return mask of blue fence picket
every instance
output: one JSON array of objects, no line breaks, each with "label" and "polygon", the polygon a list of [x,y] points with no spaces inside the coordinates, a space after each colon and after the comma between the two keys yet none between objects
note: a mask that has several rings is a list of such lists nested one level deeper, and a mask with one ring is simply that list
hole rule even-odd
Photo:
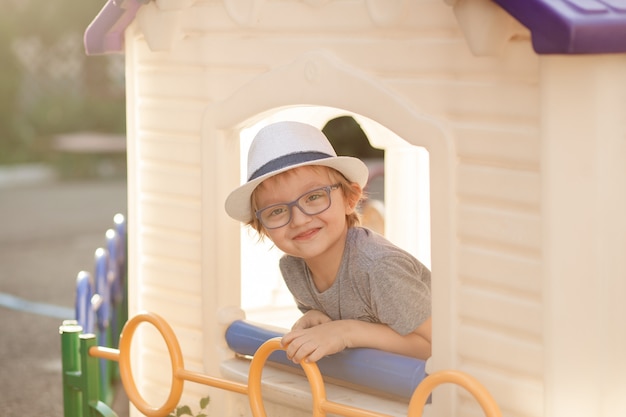
[{"label": "blue fence picket", "polygon": [[[128,317],[127,307],[126,266],[126,222],[123,215],[119,214],[114,217],[114,228],[106,230],[106,248],[96,248],[94,259],[94,271],[93,276],[85,271],[81,271],[77,276],[75,310],[76,320],[85,333],[95,333],[99,345],[116,348],[118,344],[121,330]],[[115,362],[100,360],[100,398],[107,403],[111,403],[113,398],[112,386],[119,377],[118,367]]]},{"label": "blue fence picket", "polygon": [[75,312],[76,320],[82,328],[84,333],[94,333],[95,329],[95,312],[92,303],[92,299],[95,292],[94,284],[92,276],[88,271],[80,271],[77,276],[76,285]]}]

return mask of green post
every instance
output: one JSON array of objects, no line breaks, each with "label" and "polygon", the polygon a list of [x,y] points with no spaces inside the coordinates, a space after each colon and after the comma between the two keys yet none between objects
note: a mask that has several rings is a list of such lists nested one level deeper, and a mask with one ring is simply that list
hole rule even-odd
[{"label": "green post", "polygon": [[96,335],[92,334],[83,334],[79,336],[80,340],[80,350],[82,374],[81,383],[81,387],[83,394],[82,408],[83,412],[82,417],[117,417],[117,414],[110,408],[108,404],[100,400],[100,375],[99,371],[100,361],[97,357],[91,356],[89,353],[90,348],[97,345]]},{"label": "green post", "polygon": [[[111,362],[101,358],[98,362],[98,369],[100,378],[99,381],[99,396],[105,403],[110,404],[112,403],[112,376],[111,372],[113,368]],[[111,326],[109,326],[104,330],[99,332],[100,339],[96,342],[102,346],[111,347]]]},{"label": "green post", "polygon": [[81,376],[80,345],[79,340],[79,336],[82,331],[82,327],[78,325],[75,320],[65,320],[58,330],[61,336],[62,354],[63,388],[64,417],[83,417],[82,413],[82,394],[78,387]]},{"label": "green post", "polygon": [[81,388],[83,393],[82,414],[83,417],[90,417],[95,415],[91,410],[98,404],[100,395],[99,386],[99,362],[98,358],[89,355],[89,350],[92,346],[96,346],[96,337],[92,334],[80,334],[80,354],[82,374]]},{"label": "green post", "polygon": [[99,359],[88,354],[91,346],[96,346],[96,337],[92,334],[82,334],[82,327],[74,320],[65,320],[58,330],[61,336],[62,358],[63,386],[64,417],[117,417],[116,413],[106,404],[99,400]]}]

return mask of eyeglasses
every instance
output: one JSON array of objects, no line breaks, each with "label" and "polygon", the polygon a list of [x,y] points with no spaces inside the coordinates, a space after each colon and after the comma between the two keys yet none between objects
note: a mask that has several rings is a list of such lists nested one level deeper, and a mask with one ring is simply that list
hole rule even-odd
[{"label": "eyeglasses", "polygon": [[256,216],[266,229],[276,229],[285,226],[291,221],[292,215],[292,207],[297,206],[303,214],[310,215],[320,214],[331,206],[331,191],[339,188],[341,184],[335,184],[315,189],[304,194],[291,202],[271,205],[256,211]]}]

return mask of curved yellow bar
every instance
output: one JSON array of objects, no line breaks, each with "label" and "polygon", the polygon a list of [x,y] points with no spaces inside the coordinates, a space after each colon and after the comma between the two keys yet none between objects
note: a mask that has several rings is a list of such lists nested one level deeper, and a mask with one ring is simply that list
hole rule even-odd
[{"label": "curved yellow bar", "polygon": [[465,373],[458,371],[446,370],[448,371],[438,371],[428,376],[419,384],[411,398],[409,405],[408,417],[422,417],[423,410],[429,396],[436,387],[445,383],[450,383],[458,385],[466,389],[477,400],[483,411],[486,417],[503,417],[497,404],[490,394],[486,389],[479,381]]},{"label": "curved yellow bar", "polygon": [[267,341],[259,347],[251,361],[248,377],[248,393],[249,401],[253,416],[258,417],[266,417],[264,405],[262,400],[261,381],[262,371],[265,363],[272,352],[278,348],[275,346],[280,346],[280,338],[275,338]]},{"label": "curved yellow bar", "polygon": [[[178,341],[173,331],[167,322],[158,315],[151,313],[140,313],[128,321],[124,327],[120,339],[120,348],[116,349],[99,346],[90,347],[89,353],[91,356],[119,362],[120,374],[124,388],[131,402],[145,415],[149,417],[156,417],[167,416],[179,404],[185,380],[202,384],[247,395],[248,389],[246,385],[201,374],[184,369],[184,362]],[[160,407],[154,407],[147,403],[139,393],[135,383],[130,362],[130,356],[132,339],[137,328],[143,322],[149,322],[157,329],[164,339],[168,348],[172,370],[172,385],[167,401]]]},{"label": "curved yellow bar", "polygon": [[[313,417],[325,417],[327,413],[338,414],[347,417],[386,417],[386,415],[330,401],[327,401],[324,381],[316,363],[300,362],[310,385],[312,396]],[[248,393],[250,406],[254,417],[266,417],[261,390],[261,382],[262,370],[267,360],[272,353],[277,350],[283,350],[279,337],[267,341],[259,347],[252,359],[249,371],[248,382]]]},{"label": "curved yellow bar", "polygon": [[[119,350],[98,346],[90,348],[89,352],[91,356],[118,361],[122,382],[129,399],[142,414],[149,417],[165,417],[179,404],[185,380],[203,384],[248,395],[253,417],[266,417],[261,390],[263,368],[269,357],[275,350],[283,350],[279,337],[268,340],[259,347],[251,361],[247,385],[208,376],[185,370],[181,349],[173,330],[166,321],[156,314],[144,312],[136,315],[126,323],[121,334]],[[172,384],[168,398],[161,407],[153,407],[143,399],[136,386],[132,373],[130,358],[132,339],[137,328],[143,321],[153,325],[162,336],[167,346],[170,358],[172,371]],[[475,397],[482,408],[486,417],[502,417],[501,411],[487,390],[474,378],[462,372],[456,371],[439,371],[428,376],[419,384],[410,400],[407,417],[421,417],[429,396],[436,387],[445,383],[452,383],[463,387]],[[383,414],[334,402],[327,401],[324,381],[316,363],[300,362],[310,385],[312,394],[313,417],[325,417],[327,412],[348,417],[389,417]]]},{"label": "curved yellow bar", "polygon": [[[156,417],[165,416],[175,409],[180,400],[182,393],[184,381],[179,375],[179,371],[184,369],[182,353],[177,339],[172,329],[166,321],[157,315],[148,313],[140,313],[129,320],[124,327],[120,337],[119,358],[119,364],[120,374],[122,382],[130,401],[134,404],[141,413],[149,417]],[[137,388],[132,374],[132,370],[130,361],[131,345],[133,335],[138,326],[141,322],[148,322],[155,326],[163,338],[167,346],[170,357],[172,372],[172,384],[168,398],[160,408],[153,407],[143,399]]]},{"label": "curved yellow bar", "polygon": [[[253,416],[258,417],[266,417],[261,391],[261,379],[263,367],[269,357],[274,351],[283,349],[280,343],[280,338],[278,337],[269,340],[262,344],[255,353],[251,361],[248,378],[248,394]],[[324,384],[318,368],[316,364],[312,363],[300,362],[303,368],[311,387],[313,399],[313,417],[322,417],[326,415],[322,405],[326,402],[326,396]]]}]

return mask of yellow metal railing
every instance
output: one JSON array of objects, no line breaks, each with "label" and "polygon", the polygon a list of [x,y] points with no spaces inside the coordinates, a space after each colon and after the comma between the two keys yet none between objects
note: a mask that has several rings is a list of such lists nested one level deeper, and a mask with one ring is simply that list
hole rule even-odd
[{"label": "yellow metal railing", "polygon": [[[246,395],[248,396],[252,414],[256,417],[266,417],[261,390],[263,368],[268,358],[274,351],[282,349],[279,338],[273,338],[262,344],[251,360],[247,385],[205,375],[185,369],[182,353],[177,339],[172,329],[166,321],[158,315],[150,313],[140,313],[129,320],[124,327],[120,340],[119,350],[95,345],[88,348],[88,356],[118,361],[122,383],[129,399],[140,412],[149,417],[165,417],[179,404],[185,380]],[[151,324],[161,333],[169,352],[172,371],[172,382],[168,398],[161,406],[156,407],[146,402],[139,392],[133,378],[130,357],[132,338],[138,326],[145,321]],[[432,391],[440,385],[448,383],[459,385],[468,391],[478,402],[486,417],[502,417],[498,406],[489,393],[476,379],[460,371],[440,371],[427,376],[416,388],[409,403],[408,417],[421,417],[426,403]],[[386,417],[383,414],[331,401],[326,398],[325,386],[320,371],[315,363],[302,362],[301,365],[310,384],[313,400],[313,417],[322,417],[329,413],[350,417]]]}]

